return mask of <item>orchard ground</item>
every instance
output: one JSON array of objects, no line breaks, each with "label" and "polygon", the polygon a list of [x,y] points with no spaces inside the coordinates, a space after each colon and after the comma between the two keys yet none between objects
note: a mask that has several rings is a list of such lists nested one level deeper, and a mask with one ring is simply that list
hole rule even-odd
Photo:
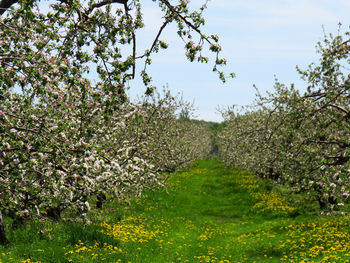
[{"label": "orchard ground", "polygon": [[[277,188],[268,182],[260,180],[243,170],[225,168],[222,163],[214,160],[202,160],[194,163],[190,169],[172,174],[167,182],[168,188],[146,193],[143,197],[125,206],[110,201],[103,210],[91,210],[88,215],[89,222],[81,222],[66,220],[62,222],[42,221],[33,222],[8,232],[11,243],[8,247],[0,247],[0,262],[155,262],[316,262],[350,262],[350,225],[348,216],[321,216],[316,207],[317,203],[307,203],[303,199],[290,195],[286,195],[283,189]],[[10,220],[6,218],[6,223],[11,224]]]}]

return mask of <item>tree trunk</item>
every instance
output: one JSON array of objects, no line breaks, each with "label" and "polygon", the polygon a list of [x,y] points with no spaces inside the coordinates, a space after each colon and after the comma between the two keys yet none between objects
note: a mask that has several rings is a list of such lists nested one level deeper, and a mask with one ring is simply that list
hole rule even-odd
[{"label": "tree trunk", "polygon": [[104,193],[100,193],[97,195],[96,208],[98,209],[102,209],[103,205],[103,202],[107,199],[105,194]]},{"label": "tree trunk", "polygon": [[61,219],[61,213],[62,211],[60,207],[58,206],[56,207],[49,207],[46,211],[46,213],[47,217],[48,217],[56,221],[60,221]]},{"label": "tree trunk", "polygon": [[1,210],[0,212],[0,245],[5,245],[9,243],[8,238],[7,240],[5,229],[5,225],[3,220]]}]

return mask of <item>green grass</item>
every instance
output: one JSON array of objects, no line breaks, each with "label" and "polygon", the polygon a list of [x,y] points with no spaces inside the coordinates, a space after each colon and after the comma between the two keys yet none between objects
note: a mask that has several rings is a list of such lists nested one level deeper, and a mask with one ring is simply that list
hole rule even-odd
[{"label": "green grass", "polygon": [[297,207],[288,201],[291,196],[285,197],[268,183],[258,180],[245,171],[225,168],[220,162],[213,160],[203,160],[195,163],[191,169],[173,174],[168,181],[168,188],[153,192],[149,192],[129,206],[118,205],[112,202],[102,211],[94,210],[89,213],[91,224],[80,222],[61,222],[57,223],[48,221],[34,222],[19,229],[9,231],[9,238],[13,243],[7,248],[0,248],[0,262],[153,262],[327,262],[350,262],[350,230],[349,217],[322,217],[304,210],[311,205]]}]

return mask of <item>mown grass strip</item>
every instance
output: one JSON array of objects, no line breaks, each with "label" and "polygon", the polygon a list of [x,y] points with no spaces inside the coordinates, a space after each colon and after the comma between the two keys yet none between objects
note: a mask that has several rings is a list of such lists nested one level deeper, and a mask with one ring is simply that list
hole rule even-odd
[{"label": "mown grass strip", "polygon": [[111,204],[103,211],[95,210],[90,213],[91,224],[74,222],[70,223],[37,222],[11,232],[10,238],[15,241],[8,249],[0,248],[0,262],[7,262],[163,262],[350,262],[350,229],[348,217],[334,217],[322,218],[316,215],[308,214],[288,203],[283,195],[243,170],[225,168],[220,162],[212,160],[204,160],[196,162],[191,169],[173,174],[168,181],[168,188],[147,194],[140,199],[136,200],[129,206]]}]

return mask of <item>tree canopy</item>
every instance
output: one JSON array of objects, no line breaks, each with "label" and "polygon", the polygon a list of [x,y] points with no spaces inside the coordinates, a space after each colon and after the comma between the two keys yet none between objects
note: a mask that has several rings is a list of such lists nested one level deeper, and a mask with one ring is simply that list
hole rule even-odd
[{"label": "tree canopy", "polygon": [[[63,210],[70,209],[83,217],[94,198],[101,207],[101,202],[108,197],[124,200],[140,195],[144,190],[162,186],[165,179],[161,173],[171,171],[205,155],[210,150],[209,135],[201,125],[177,119],[177,111],[189,110],[188,104],[166,92],[162,95],[157,95],[146,67],[152,63],[151,54],[167,48],[167,43],[161,40],[162,31],[171,23],[177,24],[179,38],[183,39],[186,56],[191,61],[208,62],[204,49],[214,54],[213,68],[225,82],[225,74],[217,67],[227,62],[219,57],[221,49],[217,35],[206,36],[201,30],[204,20],[202,14],[206,7],[206,3],[197,11],[189,11],[189,1],[179,0],[175,4],[165,0],[154,1],[163,13],[162,22],[149,49],[139,50],[136,44],[137,31],[144,26],[141,1],[135,0],[93,1],[68,0],[43,2],[36,0],[2,1],[0,3],[0,196],[0,243],[7,243],[2,216],[3,212],[16,222],[35,217],[49,217],[59,220]],[[140,73],[144,82],[146,96],[135,102],[129,101],[125,92],[129,80],[136,77],[136,63],[144,63]]]},{"label": "tree canopy", "polygon": [[202,14],[206,7],[206,3],[197,11],[189,11],[189,0],[179,0],[175,5],[166,0],[156,1],[163,14],[163,21],[155,35],[152,45],[147,50],[139,50],[136,45],[137,31],[144,27],[142,9],[142,4],[139,0],[83,1],[50,1],[43,3],[37,0],[11,1],[2,0],[0,4],[2,15],[0,22],[1,32],[0,83],[3,89],[19,86],[33,95],[47,91],[46,87],[50,85],[79,85],[83,86],[91,82],[90,71],[98,74],[94,84],[106,92],[108,103],[114,104],[114,100],[125,100],[125,87],[128,80],[135,78],[137,61],[145,65],[140,73],[146,88],[146,93],[150,94],[154,88],[152,84],[152,79],[147,72],[147,66],[152,63],[151,55],[161,49],[166,49],[169,45],[160,39],[164,29],[171,23],[175,23],[178,29],[177,33],[184,43],[187,58],[191,61],[208,62],[209,58],[205,55],[204,46],[215,55],[213,70],[218,73],[221,80],[225,81],[225,75],[218,67],[227,63],[225,59],[219,58],[221,47],[218,42],[218,36],[214,34],[208,36],[201,32],[201,28],[205,22]]},{"label": "tree canopy", "polygon": [[342,34],[325,36],[317,45],[320,58],[318,63],[313,63],[305,70],[297,69],[306,83],[306,90],[303,94],[292,85],[289,87],[276,80],[274,92],[266,96],[258,96],[256,105],[241,115],[228,110],[223,113],[226,118],[226,126],[219,134],[218,142],[221,156],[227,163],[244,167],[256,172],[260,176],[269,178],[287,185],[292,192],[307,193],[311,200],[317,200],[321,209],[330,211],[338,210],[350,201],[350,76],[349,72],[350,58],[349,31]]}]

